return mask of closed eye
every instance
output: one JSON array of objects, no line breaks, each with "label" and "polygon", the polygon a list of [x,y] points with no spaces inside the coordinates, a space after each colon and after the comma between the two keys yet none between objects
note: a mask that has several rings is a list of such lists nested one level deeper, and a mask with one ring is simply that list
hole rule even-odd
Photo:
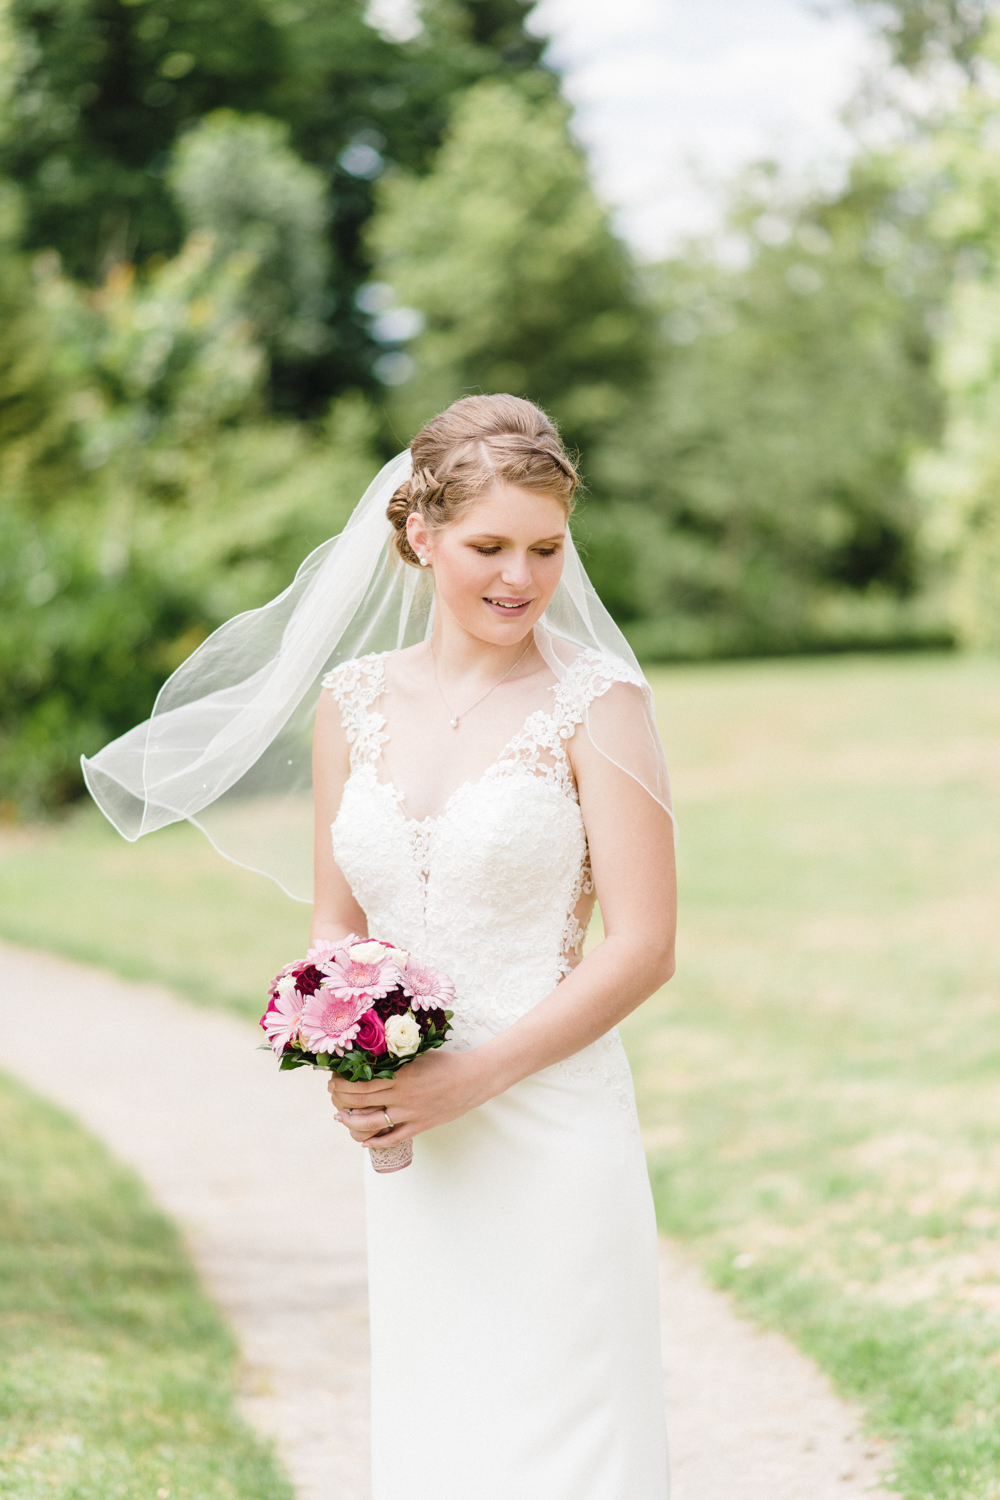
[{"label": "closed eye", "polygon": [[[495,555],[502,549],[499,544],[484,545],[478,544],[472,544],[475,551],[481,555],[488,556]],[[542,546],[533,549],[538,556],[549,557],[555,555],[558,550],[558,545]]]}]

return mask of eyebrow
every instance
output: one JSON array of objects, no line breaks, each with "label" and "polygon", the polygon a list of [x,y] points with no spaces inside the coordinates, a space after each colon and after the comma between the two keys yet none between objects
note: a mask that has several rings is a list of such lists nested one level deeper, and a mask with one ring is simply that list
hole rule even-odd
[{"label": "eyebrow", "polygon": [[[486,540],[500,542],[506,542],[511,540],[510,538],[499,534],[485,533],[474,533],[466,540]],[[529,545],[538,545],[544,542],[559,541],[565,540],[566,531],[536,540]]]}]

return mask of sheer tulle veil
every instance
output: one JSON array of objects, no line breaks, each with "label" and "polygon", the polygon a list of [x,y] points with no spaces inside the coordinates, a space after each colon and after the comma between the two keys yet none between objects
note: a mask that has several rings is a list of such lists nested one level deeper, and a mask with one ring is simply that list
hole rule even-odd
[{"label": "sheer tulle veil", "polygon": [[[369,486],[343,531],[310,553],[287,589],[264,607],[237,616],[216,630],[171,676],[158,695],[151,717],[82,763],[88,790],[109,820],[128,841],[185,818],[202,830],[221,855],[271,877],[295,900],[312,900],[311,727],[323,675],[342,661],[370,652],[399,649],[427,638],[433,621],[432,576],[400,563],[385,507],[411,470],[409,449],[387,463]],[[670,812],[669,781],[649,688],[630,648],[595,592],[569,538],[561,583],[534,635],[539,648],[557,678],[563,679],[583,648],[625,662],[635,686],[621,685],[589,706],[585,724],[596,747]]]}]

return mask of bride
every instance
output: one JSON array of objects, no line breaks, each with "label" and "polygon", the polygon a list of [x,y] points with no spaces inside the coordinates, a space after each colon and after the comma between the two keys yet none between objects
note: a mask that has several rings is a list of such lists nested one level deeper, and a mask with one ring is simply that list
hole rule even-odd
[{"label": "bride", "polygon": [[[329,1083],[338,1118],[363,1149],[417,1139],[411,1167],[391,1175],[366,1172],[371,1318],[374,1500],[666,1500],[669,1488],[660,1360],[656,1230],[629,1069],[615,1026],[672,975],[675,889],[669,791],[648,688],[627,646],[587,583],[567,529],[577,476],[549,420],[530,402],[500,395],[465,397],[429,423],[372,487],[345,533],[307,563],[286,596],[218,631],[165,689],[152,719],[84,765],[91,791],[127,837],[185,815],[209,831],[220,849],[275,874],[279,855],[240,852],[232,818],[212,825],[207,814],[234,797],[301,786],[301,730],[315,709],[312,776],[315,807],[314,939],[371,931],[445,971],[456,985],[452,1039],[386,1081]],[[596,899],[604,937],[583,957],[582,941]],[[380,636],[390,650],[357,651]]]},{"label": "bride", "polygon": [[[315,727],[316,874],[313,937],[337,939],[368,928],[444,969],[456,983],[455,1039],[444,1051],[425,1054],[391,1080],[363,1084],[330,1079],[339,1118],[363,1146],[421,1137],[411,1168],[390,1178],[368,1173],[375,1500],[661,1500],[667,1493],[654,1219],[627,1064],[613,1027],[673,973],[674,883],[671,819],[642,786],[597,749],[580,726],[592,701],[605,697],[625,736],[643,701],[626,663],[594,652],[573,652],[560,680],[540,650],[543,617],[561,579],[575,474],[548,420],[525,400],[467,397],[431,422],[412,442],[413,473],[387,508],[403,563],[433,575],[435,621],[429,639],[406,649],[345,663],[325,679]],[[596,894],[605,938],[582,960],[579,948]]]}]

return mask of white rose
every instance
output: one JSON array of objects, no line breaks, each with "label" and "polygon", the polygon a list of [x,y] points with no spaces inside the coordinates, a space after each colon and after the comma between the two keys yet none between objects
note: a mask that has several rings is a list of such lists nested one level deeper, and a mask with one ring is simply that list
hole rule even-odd
[{"label": "white rose", "polygon": [[389,956],[395,964],[401,970],[405,970],[409,955],[408,951],[393,947],[389,947]]},{"label": "white rose", "polygon": [[362,941],[351,946],[348,953],[351,960],[363,964],[374,964],[380,962],[390,955],[391,950],[381,943],[376,941]]},{"label": "white rose", "polygon": [[421,1038],[420,1029],[412,1014],[408,1011],[407,1014],[391,1016],[385,1023],[385,1033],[388,1052],[397,1057],[407,1057],[417,1052]]},{"label": "white rose", "polygon": [[297,981],[295,975],[284,975],[277,981],[276,988],[277,994],[282,996],[295,989]]}]

